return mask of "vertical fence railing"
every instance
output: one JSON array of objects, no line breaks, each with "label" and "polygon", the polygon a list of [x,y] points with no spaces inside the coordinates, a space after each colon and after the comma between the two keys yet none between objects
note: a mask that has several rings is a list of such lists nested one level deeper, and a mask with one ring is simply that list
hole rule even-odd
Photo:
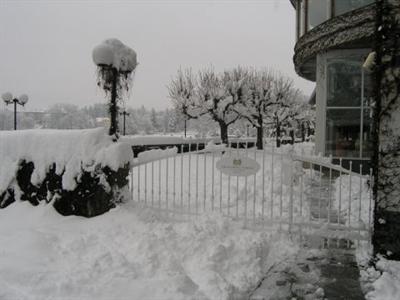
[{"label": "vertical fence railing", "polygon": [[[347,237],[356,233],[360,236],[366,232],[370,234],[373,221],[372,181],[372,171],[364,176],[362,164],[358,173],[353,172],[353,165],[350,160],[349,170],[344,168],[342,158],[337,166],[324,159],[309,155],[297,154],[290,147],[276,148],[271,145],[264,145],[264,150],[257,150],[254,141],[235,139],[226,146],[218,144],[209,146],[199,141],[192,143],[179,145],[172,151],[162,152],[150,159],[141,161],[140,155],[131,173],[130,183],[133,200],[148,206],[182,215],[195,215],[216,211],[230,218],[242,219],[250,226],[269,225],[280,230],[299,232],[301,236],[326,223],[341,232],[346,231]],[[217,162],[226,156],[236,160],[245,157],[257,162],[259,166],[259,172],[247,176],[238,176],[224,173],[216,167]],[[368,182],[369,188],[365,188]]]}]

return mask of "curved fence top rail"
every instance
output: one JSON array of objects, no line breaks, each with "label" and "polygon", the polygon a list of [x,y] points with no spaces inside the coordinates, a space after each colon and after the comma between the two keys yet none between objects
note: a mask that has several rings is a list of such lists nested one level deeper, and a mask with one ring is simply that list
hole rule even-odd
[{"label": "curved fence top rail", "polygon": [[[267,155],[279,155],[291,160],[309,164],[315,167],[323,167],[345,174],[353,176],[365,177],[369,176],[345,168],[338,164],[333,164],[331,157],[324,157],[313,155],[308,155],[295,153],[293,148],[286,152],[273,146],[265,145],[263,150],[258,150],[254,148],[256,147],[240,149],[240,151],[259,151]],[[154,155],[153,157],[144,159],[136,158],[133,167],[139,166],[144,164],[161,160],[178,155],[182,155],[185,153],[173,152],[167,150],[157,150],[159,155]],[[219,153],[229,151],[236,151],[239,149],[226,146],[219,144],[217,144],[211,147],[204,146],[206,147],[202,149],[195,148],[193,151],[190,147],[187,151],[193,154],[210,153]],[[238,139],[232,140],[229,144],[241,142],[254,142],[254,140],[248,139]],[[192,141],[195,142],[189,144],[199,144],[199,141]],[[176,146],[168,149],[176,148],[180,147]],[[148,151],[154,151],[153,149]]]}]

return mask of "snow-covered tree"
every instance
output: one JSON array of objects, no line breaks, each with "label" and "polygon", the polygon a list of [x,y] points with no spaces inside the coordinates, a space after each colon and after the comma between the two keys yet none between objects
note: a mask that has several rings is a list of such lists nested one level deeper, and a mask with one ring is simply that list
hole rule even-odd
[{"label": "snow-covered tree", "polygon": [[248,121],[257,131],[257,140],[256,144],[258,149],[263,149],[263,142],[266,114],[274,110],[271,106],[275,106],[277,110],[278,106],[282,104],[276,93],[276,85],[280,75],[271,71],[272,70],[264,69],[260,71],[253,69],[248,72],[248,77],[246,81],[246,96],[242,98],[236,109],[240,116]]},{"label": "snow-covered tree", "polygon": [[86,114],[84,110],[80,110],[76,105],[65,103],[58,103],[60,104],[55,104],[45,111],[44,126],[45,128],[62,129],[78,129],[91,128],[95,127],[95,122]]},{"label": "snow-covered tree", "polygon": [[189,119],[196,119],[207,114],[219,125],[222,143],[228,143],[228,127],[239,119],[240,115],[236,112],[235,107],[244,94],[244,82],[248,72],[244,69],[239,67],[218,75],[212,67],[199,72],[197,78],[195,77],[190,69],[184,71],[179,70],[177,76],[173,79],[168,87],[170,97],[174,103],[174,107]]},{"label": "snow-covered tree", "polygon": [[152,126],[155,131],[159,131],[159,124],[157,114],[155,109],[153,108],[152,107],[151,112],[150,119]]},{"label": "snow-covered tree", "polygon": [[375,49],[376,54],[375,87],[376,100],[374,104],[374,155],[373,160],[375,182],[374,189],[375,206],[373,244],[375,254],[380,254],[400,261],[400,2],[396,0],[377,0],[376,38]]},{"label": "snow-covered tree", "polygon": [[280,148],[281,142],[281,136],[283,127],[288,125],[290,121],[293,122],[293,119],[298,111],[296,111],[295,107],[297,104],[296,100],[298,99],[299,91],[293,87],[293,83],[291,79],[283,76],[277,76],[273,82],[272,87],[272,92],[274,105],[268,106],[266,110],[265,117],[266,121],[274,126],[275,133],[276,139],[276,146]]},{"label": "snow-covered tree", "polygon": [[230,125],[234,123],[240,118],[240,114],[237,112],[236,107],[245,96],[246,82],[248,75],[248,71],[240,66],[232,70],[224,72],[220,77],[216,75],[213,69],[208,69],[199,73],[199,101],[204,110],[210,115],[211,119],[218,123],[220,130],[220,134],[222,142],[228,144],[228,129]]}]

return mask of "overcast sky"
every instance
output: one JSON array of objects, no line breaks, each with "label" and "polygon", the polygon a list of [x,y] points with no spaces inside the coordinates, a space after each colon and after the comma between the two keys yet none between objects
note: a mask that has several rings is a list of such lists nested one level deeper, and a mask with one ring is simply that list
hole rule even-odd
[{"label": "overcast sky", "polygon": [[294,10],[291,6],[289,0],[255,0],[229,1],[217,0],[211,1],[201,0],[84,1],[70,0],[37,1],[0,0],[0,93],[9,91],[16,95],[27,93],[30,98],[26,111],[45,108],[54,103],[70,103],[83,106],[106,101],[103,94],[96,85],[95,68],[91,56],[92,48],[107,38],[118,38],[137,52],[139,64],[134,81],[132,94],[126,105],[134,107],[143,105],[149,108],[164,108],[170,105],[166,86],[179,67],[191,67],[195,70],[212,65],[219,71],[239,65],[262,67],[268,66],[281,71],[294,79],[296,85],[307,94],[311,94],[313,83],[303,80],[295,74],[292,59],[295,40]]}]

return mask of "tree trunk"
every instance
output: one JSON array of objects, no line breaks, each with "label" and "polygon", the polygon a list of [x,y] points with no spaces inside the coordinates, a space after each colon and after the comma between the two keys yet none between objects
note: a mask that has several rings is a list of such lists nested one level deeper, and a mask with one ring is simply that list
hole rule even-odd
[{"label": "tree trunk", "polygon": [[377,0],[376,42],[376,55],[375,94],[376,98],[373,137],[374,151],[373,162],[375,179],[374,190],[375,209],[373,243],[375,255],[381,254],[392,259],[400,260],[400,137],[400,124],[398,120],[400,113],[400,37],[400,24],[395,20],[400,14],[400,2],[396,0]]},{"label": "tree trunk", "polygon": [[220,132],[221,140],[223,144],[227,144],[228,146],[228,125],[225,125],[227,124],[223,122],[219,122],[220,130]]},{"label": "tree trunk", "polygon": [[276,125],[276,147],[278,147],[278,149],[281,145],[281,130],[279,122],[277,122]]},{"label": "tree trunk", "polygon": [[263,148],[263,138],[264,130],[262,117],[259,117],[258,120],[258,127],[256,127],[257,129],[257,141],[256,143],[257,149],[262,150]]},{"label": "tree trunk", "polygon": [[117,69],[113,68],[112,71],[112,84],[111,95],[111,99],[109,107],[110,115],[110,122],[109,135],[116,135],[118,129],[117,114],[118,116],[117,96],[118,73]]}]

